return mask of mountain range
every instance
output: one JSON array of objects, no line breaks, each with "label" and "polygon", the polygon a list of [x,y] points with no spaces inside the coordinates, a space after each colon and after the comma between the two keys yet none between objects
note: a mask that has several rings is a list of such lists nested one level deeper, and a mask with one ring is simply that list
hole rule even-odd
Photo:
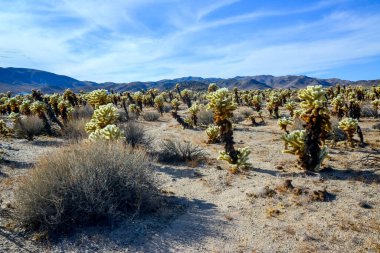
[{"label": "mountain range", "polygon": [[62,92],[66,89],[69,88],[76,92],[81,91],[90,91],[96,89],[103,88],[108,90],[112,89],[117,92],[132,91],[137,91],[142,89],[157,88],[161,90],[165,90],[174,88],[175,84],[180,83],[182,88],[189,88],[197,90],[202,90],[206,89],[210,83],[215,83],[220,87],[226,87],[230,88],[237,87],[244,90],[249,89],[289,88],[294,89],[304,88],[309,85],[321,85],[325,87],[333,86],[337,84],[346,85],[357,85],[368,86],[380,84],[380,79],[374,80],[364,80],[356,81],[342,80],[337,78],[323,79],[310,77],[303,75],[295,75],[277,76],[267,75],[245,76],[238,76],[226,79],[220,78],[185,77],[173,79],[166,79],[158,81],[146,82],[112,83],[112,82],[99,83],[88,81],[80,81],[70,77],[39,70],[23,68],[0,68],[0,92],[5,92],[9,91],[15,93],[29,92],[33,89],[38,89],[45,93]]}]

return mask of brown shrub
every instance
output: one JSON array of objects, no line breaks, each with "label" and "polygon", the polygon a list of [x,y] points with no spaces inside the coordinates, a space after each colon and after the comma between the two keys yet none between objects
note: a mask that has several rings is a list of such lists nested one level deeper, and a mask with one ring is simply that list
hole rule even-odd
[{"label": "brown shrub", "polygon": [[84,139],[85,139],[89,136],[88,135],[85,130],[85,126],[88,121],[88,119],[83,118],[81,119],[74,119],[68,122],[62,130],[61,132],[63,138],[74,142],[79,142]]},{"label": "brown shrub", "polygon": [[159,113],[154,111],[149,111],[151,112],[145,112],[143,115],[144,120],[149,121],[157,121],[159,119],[160,115]]},{"label": "brown shrub", "polygon": [[34,137],[42,134],[44,130],[44,124],[42,120],[39,117],[35,116],[27,116],[29,117],[24,117],[19,120],[21,121],[16,122],[14,126],[14,131],[16,139],[17,138],[24,138],[31,141],[35,138]]},{"label": "brown shrub", "polygon": [[197,114],[197,121],[199,125],[202,125],[207,126],[214,123],[214,119],[213,118],[214,116],[212,111],[208,111],[208,110],[201,109]]},{"label": "brown shrub", "polygon": [[21,224],[32,229],[55,230],[68,229],[73,224],[93,224],[102,221],[108,221],[130,215],[134,215],[139,211],[151,211],[158,207],[158,191],[148,157],[142,150],[132,150],[121,143],[113,143],[97,142],[95,143],[83,143],[71,145],[52,152],[39,160],[34,169],[21,182],[15,193],[15,206],[18,219]]},{"label": "brown shrub", "polygon": [[191,142],[174,140],[169,139],[165,140],[161,143],[161,148],[158,155],[158,160],[161,162],[171,163],[174,162],[183,162],[200,161],[205,159],[206,155],[204,150],[198,146],[192,144]]}]

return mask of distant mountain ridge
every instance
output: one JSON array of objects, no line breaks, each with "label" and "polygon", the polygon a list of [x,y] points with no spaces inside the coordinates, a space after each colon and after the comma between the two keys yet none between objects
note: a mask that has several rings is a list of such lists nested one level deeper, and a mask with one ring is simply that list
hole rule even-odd
[{"label": "distant mountain ridge", "polygon": [[216,83],[220,87],[226,87],[230,88],[237,87],[244,90],[249,89],[291,88],[297,89],[305,87],[309,85],[321,85],[325,87],[333,86],[337,84],[348,85],[360,85],[367,86],[380,84],[380,79],[374,80],[348,81],[335,78],[327,79],[314,78],[302,75],[295,75],[277,76],[267,75],[245,76],[238,76],[226,79],[220,78],[185,77],[173,79],[166,79],[158,81],[146,82],[112,83],[114,82],[99,83],[88,81],[80,81],[73,78],[44,71],[24,68],[0,68],[0,92],[4,92],[11,91],[12,93],[29,92],[33,89],[38,89],[46,93],[61,92],[68,88],[76,91],[90,91],[96,89],[103,88],[108,90],[112,89],[118,92],[131,91],[137,91],[142,89],[157,88],[161,90],[165,90],[174,88],[175,84],[180,83],[182,88],[189,88],[199,90],[205,90],[210,83]]}]

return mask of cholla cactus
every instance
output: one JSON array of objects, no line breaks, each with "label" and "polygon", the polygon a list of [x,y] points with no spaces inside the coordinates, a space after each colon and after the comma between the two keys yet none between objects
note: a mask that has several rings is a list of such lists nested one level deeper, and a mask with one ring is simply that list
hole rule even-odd
[{"label": "cholla cactus", "polygon": [[293,123],[293,121],[291,119],[283,117],[283,118],[278,119],[278,126],[287,133],[289,133],[288,129],[287,131],[287,126],[290,125],[294,124]]},{"label": "cholla cactus", "polygon": [[156,96],[154,100],[155,106],[161,115],[161,116],[163,115],[164,101],[165,101],[163,97],[160,95],[158,96]]},{"label": "cholla cactus", "polygon": [[376,99],[371,102],[371,103],[375,112],[375,117],[379,116],[378,115],[378,109],[380,106],[380,99]]},{"label": "cholla cactus", "polygon": [[208,137],[208,143],[217,143],[219,140],[219,135],[220,127],[212,124],[211,125],[210,124],[206,130],[206,133]]},{"label": "cholla cactus", "polygon": [[185,89],[180,92],[180,97],[181,97],[183,101],[188,107],[189,109],[192,105],[191,100],[191,96],[193,95],[192,91],[187,89]]},{"label": "cholla cactus", "polygon": [[291,117],[295,116],[294,115],[294,111],[296,108],[297,104],[293,101],[289,101],[289,102],[285,104],[285,108],[289,111]]},{"label": "cholla cactus", "polygon": [[199,104],[198,103],[194,103],[188,110],[189,114],[190,112],[191,118],[191,122],[192,120],[191,124],[194,126],[198,125],[197,124],[197,114],[200,110],[201,109]]},{"label": "cholla cactus", "polygon": [[[310,171],[314,171],[319,169],[323,158],[325,157],[326,148],[321,144],[324,142],[326,134],[331,130],[331,126],[329,112],[326,105],[327,100],[326,97],[326,93],[322,88],[322,86],[309,86],[305,89],[303,89],[298,92],[298,96],[302,101],[300,104],[301,109],[294,112],[305,122],[306,132],[304,152],[302,156],[299,156],[299,162],[304,170]],[[283,138],[285,142],[289,142],[288,138]],[[289,138],[294,136],[290,132]]]},{"label": "cholla cactus", "polygon": [[231,157],[229,153],[224,151],[220,152],[220,154],[218,158],[218,160],[224,160],[228,162],[230,164],[232,173],[236,173],[239,169],[243,169],[246,168],[251,165],[248,161],[249,159],[249,155],[251,152],[251,151],[248,146],[243,148],[238,148],[237,153],[238,151],[237,159],[236,163],[232,157]]},{"label": "cholla cactus", "polygon": [[234,102],[232,97],[227,88],[222,88],[218,90],[209,94],[208,93],[207,99],[211,100],[210,101],[208,105],[208,109],[212,109],[213,110],[216,123],[231,118],[233,115],[233,111],[237,108],[237,104]]},{"label": "cholla cactus", "polygon": [[262,104],[262,97],[259,95],[255,95],[252,97],[252,101],[251,102],[257,112],[261,110]]},{"label": "cholla cactus", "polygon": [[48,134],[51,135],[52,135],[51,125],[50,124],[45,114],[45,113],[47,110],[47,108],[44,102],[38,101],[31,103],[30,108],[31,112],[39,117],[44,123],[44,127]]},{"label": "cholla cactus", "polygon": [[267,108],[270,113],[271,116],[273,112],[275,113],[275,117],[278,118],[279,118],[279,107],[281,104],[281,100],[278,94],[274,93],[270,95],[269,100],[267,104]]},{"label": "cholla cactus", "polygon": [[233,164],[237,164],[239,159],[241,155],[239,150],[235,150],[234,146],[232,126],[230,119],[233,115],[233,111],[237,108],[237,105],[233,99],[231,95],[225,87],[214,92],[210,93],[207,97],[210,101],[208,105],[208,109],[212,109],[214,113],[214,121],[216,125],[220,127],[220,133],[221,141],[225,143],[225,154],[228,154],[230,163]]},{"label": "cholla cactus", "polygon": [[20,106],[20,112],[25,115],[27,116],[31,115],[32,111],[31,113],[30,107],[31,103],[29,100],[24,100]]},{"label": "cholla cactus", "polygon": [[[285,144],[285,148],[282,153],[292,154],[298,156],[298,162],[302,168],[306,168],[310,165],[307,164],[309,160],[308,149],[306,141],[307,141],[307,132],[304,130],[295,130],[290,133],[282,135],[282,139],[284,140]],[[319,170],[320,167],[323,161],[327,156],[328,155],[327,148],[325,147],[324,146],[318,154],[318,163],[315,167],[314,170]]]},{"label": "cholla cactus", "polygon": [[86,131],[89,133],[93,132],[96,130],[104,128],[108,125],[114,124],[117,120],[119,116],[116,106],[115,108],[112,103],[108,103],[110,104],[100,106],[99,108],[95,110],[92,118],[90,122],[86,124]]},{"label": "cholla cactus", "polygon": [[216,83],[210,83],[208,87],[208,93],[214,92],[219,89],[219,88]]},{"label": "cholla cactus", "polygon": [[181,103],[177,100],[179,99],[174,98],[171,102],[171,106],[172,105],[175,112],[177,112],[180,104]]},{"label": "cholla cactus", "polygon": [[349,144],[350,142],[351,147],[354,147],[353,134],[357,131],[358,125],[358,120],[351,118],[346,118],[342,120],[339,123],[338,127],[343,130],[346,134],[348,139]]},{"label": "cholla cactus", "polygon": [[338,95],[338,96],[334,98],[331,102],[331,104],[333,107],[333,112],[338,115],[338,119],[340,119],[344,116],[345,110],[345,103],[344,99],[342,95]]},{"label": "cholla cactus", "polygon": [[130,104],[129,107],[129,111],[130,111],[136,115],[136,118],[138,118],[141,112],[140,108],[134,104]]},{"label": "cholla cactus", "polygon": [[134,102],[135,100],[140,110],[140,113],[143,109],[143,93],[139,91],[140,92],[136,92],[132,95]]},{"label": "cholla cactus", "polygon": [[108,125],[105,127],[101,129],[98,129],[91,133],[90,132],[89,139],[92,141],[106,140],[110,141],[119,140],[124,140],[125,138],[122,132],[116,125],[112,124],[113,125]]},{"label": "cholla cactus", "polygon": [[7,136],[9,135],[11,131],[7,126],[4,120],[1,119],[0,122],[0,136]]},{"label": "cholla cactus", "polygon": [[106,90],[104,89],[100,89],[90,92],[87,96],[87,100],[90,105],[95,109],[102,105],[103,105],[107,104],[108,100],[108,95]]}]

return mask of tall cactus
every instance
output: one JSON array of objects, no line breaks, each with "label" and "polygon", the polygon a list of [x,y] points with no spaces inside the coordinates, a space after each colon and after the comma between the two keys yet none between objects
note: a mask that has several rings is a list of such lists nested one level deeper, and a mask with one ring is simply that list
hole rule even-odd
[{"label": "tall cactus", "polygon": [[[304,142],[303,148],[299,153],[299,163],[304,170],[311,171],[315,171],[319,169],[324,158],[327,154],[327,150],[324,144],[325,136],[331,131],[331,127],[329,111],[325,105],[327,100],[325,90],[323,90],[322,86],[309,86],[305,89],[303,89],[298,92],[298,96],[302,101],[300,104],[301,110],[297,111],[297,115],[305,122],[305,133],[292,132],[292,133],[284,135],[283,140],[285,141],[285,145],[292,145],[293,138],[297,138],[297,142]],[[287,150],[285,150],[286,154]]]}]

